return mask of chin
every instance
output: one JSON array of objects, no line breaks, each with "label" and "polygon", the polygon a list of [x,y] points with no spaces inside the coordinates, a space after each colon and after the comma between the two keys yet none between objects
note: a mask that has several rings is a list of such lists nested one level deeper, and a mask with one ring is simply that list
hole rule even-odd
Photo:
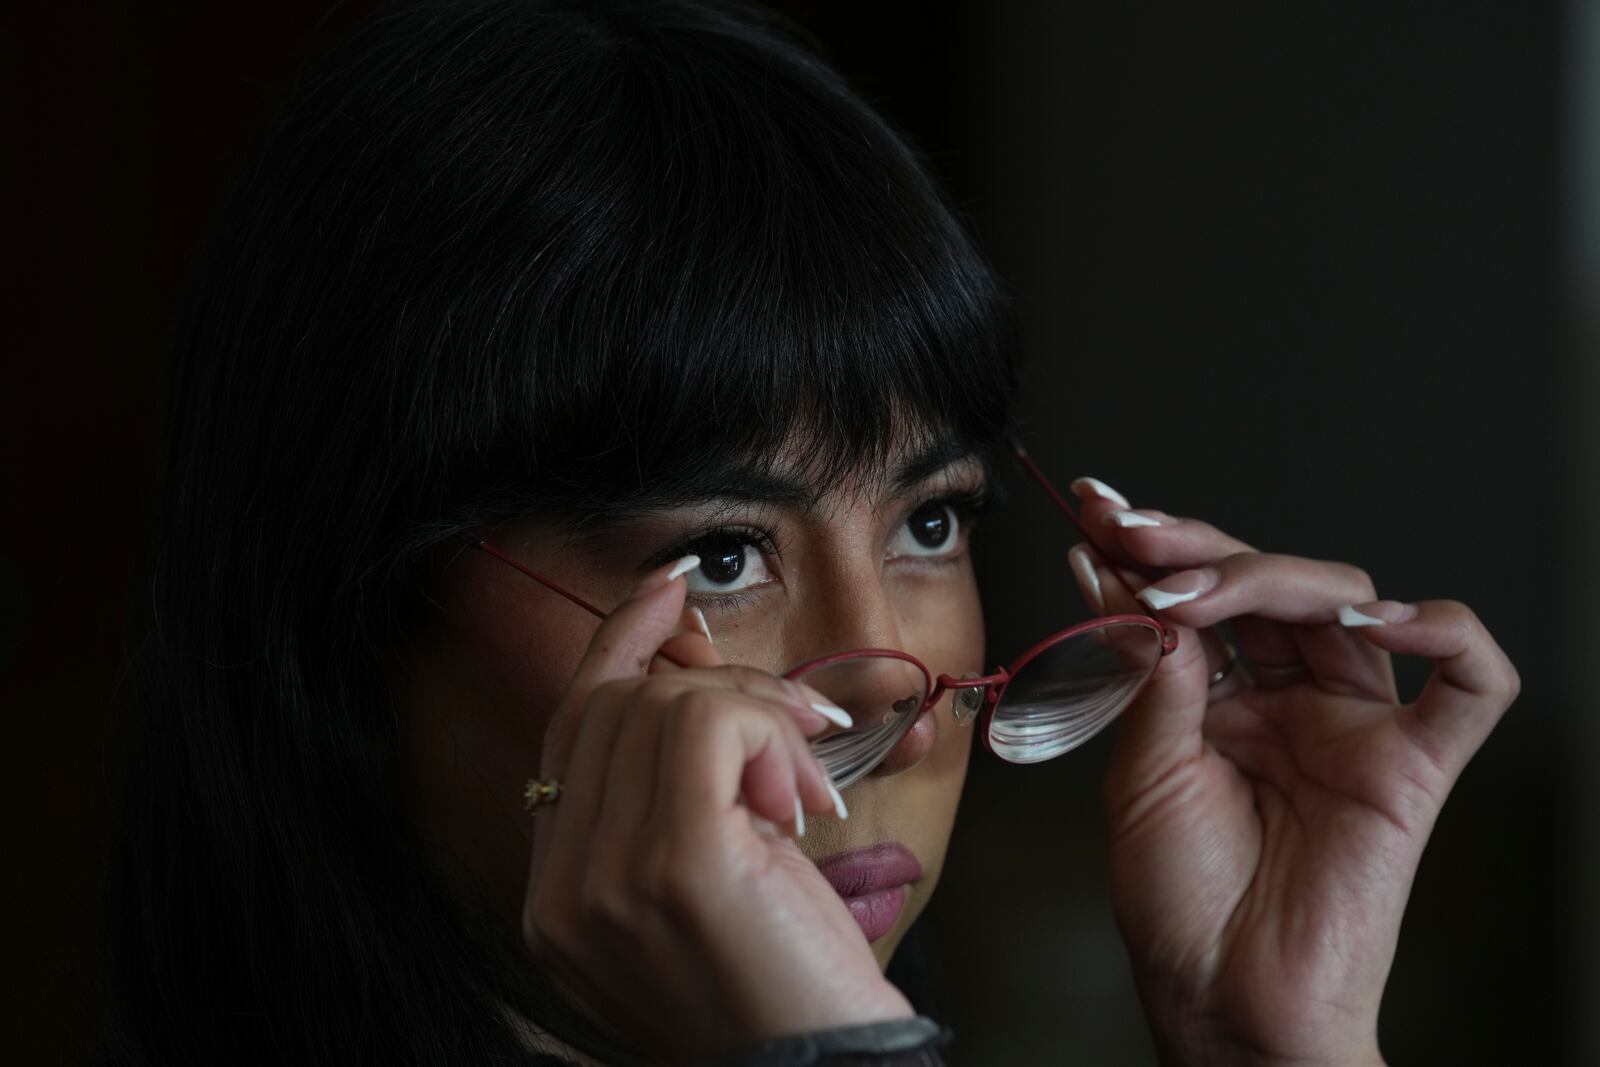
[{"label": "chin", "polygon": [[880,971],[886,968],[911,925],[916,921],[924,907],[933,887],[925,882],[915,888],[907,900],[905,909],[896,922],[893,928],[885,935],[870,943],[870,947],[878,964]]},{"label": "chin", "polygon": [[879,968],[880,972],[886,969],[903,936],[903,932],[896,932],[870,945]]}]

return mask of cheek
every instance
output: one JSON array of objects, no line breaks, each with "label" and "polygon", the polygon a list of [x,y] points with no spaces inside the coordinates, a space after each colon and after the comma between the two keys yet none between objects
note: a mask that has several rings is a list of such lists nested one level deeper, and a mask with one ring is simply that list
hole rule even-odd
[{"label": "cheek", "polygon": [[478,719],[484,733],[492,733],[526,753],[531,745],[536,751],[554,709],[586,647],[596,623],[563,602],[554,603],[508,581],[497,571],[484,572],[487,560],[471,560],[476,566],[467,568],[439,601],[446,611],[436,635],[450,692],[440,696],[459,701],[459,714]]},{"label": "cheek", "polygon": [[924,662],[935,675],[946,674],[957,677],[970,672],[981,673],[984,669],[984,637],[981,604],[974,575],[968,567],[962,574],[945,582],[931,583],[929,588],[900,598],[899,624],[904,647]]},{"label": "cheek", "polygon": [[425,629],[395,651],[391,674],[404,715],[404,738],[410,788],[409,805],[427,835],[451,863],[471,873],[512,922],[520,912],[528,861],[525,819],[519,805],[524,781],[538,772],[544,730],[594,627],[581,618],[569,618],[562,605],[548,606],[497,575],[474,572],[470,559],[453,564],[430,594],[438,609]]},{"label": "cheek", "polygon": [[[900,595],[896,609],[901,647],[922,661],[934,676],[982,673],[983,635],[981,609],[975,584],[969,571],[961,578],[910,591],[916,595]],[[958,793],[964,777],[966,755],[973,734],[969,724],[957,724],[951,710],[952,694],[946,694],[931,712],[920,717],[881,766],[882,773],[891,775],[921,767],[926,775],[947,781],[950,792]]]}]

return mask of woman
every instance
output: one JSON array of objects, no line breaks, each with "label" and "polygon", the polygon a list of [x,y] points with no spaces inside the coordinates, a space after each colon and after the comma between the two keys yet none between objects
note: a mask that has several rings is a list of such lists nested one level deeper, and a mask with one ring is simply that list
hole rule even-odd
[{"label": "woman", "polygon": [[[167,495],[118,891],[118,1009],[107,1056],[137,1062],[806,1061],[805,1054],[934,1062],[940,1038],[881,971],[936,885],[973,737],[948,698],[905,719],[905,733],[838,796],[809,742],[871,728],[821,676],[778,677],[813,657],[856,647],[901,650],[950,680],[986,669],[968,539],[1007,441],[1014,374],[1003,297],[916,155],[788,30],[755,10],[706,2],[550,4],[501,1],[422,5],[377,19],[305,83],[235,191],[193,287],[177,338]],[[1416,860],[1454,777],[1515,694],[1517,676],[1465,607],[1383,602],[1353,567],[1260,554],[1202,523],[1131,508],[1110,487],[1074,482],[1095,546],[1073,550],[1073,569],[1095,614],[1155,613],[1172,646],[1121,722],[1107,787],[1116,907],[1157,1041],[1172,1062],[1374,1062],[1376,1010]],[[1227,619],[1264,686],[1208,662],[1201,629]],[[1431,655],[1440,668],[1416,705],[1395,699],[1389,653]],[[529,569],[606,615],[603,621],[516,572]]]}]

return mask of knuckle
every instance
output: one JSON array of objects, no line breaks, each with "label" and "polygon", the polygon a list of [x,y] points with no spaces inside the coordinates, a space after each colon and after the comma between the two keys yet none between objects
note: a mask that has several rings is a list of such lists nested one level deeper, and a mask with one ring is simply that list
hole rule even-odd
[{"label": "knuckle", "polygon": [[739,690],[747,692],[763,691],[771,686],[772,676],[754,667],[739,665],[731,665],[720,668]]},{"label": "knuckle", "polygon": [[697,915],[704,896],[704,888],[695,874],[686,864],[671,862],[664,857],[653,865],[649,878],[648,896],[655,908],[670,922],[678,926],[689,926]]},{"label": "knuckle", "polygon": [[1435,602],[1435,608],[1440,616],[1440,620],[1452,639],[1459,647],[1466,649],[1488,637],[1487,631],[1473,610],[1462,602],[1453,600]]},{"label": "knuckle", "polygon": [[1359,566],[1341,561],[1337,566],[1342,580],[1349,585],[1365,592],[1369,600],[1376,597],[1376,585],[1368,571]]},{"label": "knuckle", "polygon": [[1520,673],[1508,659],[1504,659],[1504,675],[1505,681],[1504,694],[1508,703],[1514,700],[1521,694],[1522,684]]},{"label": "knuckle", "polygon": [[524,942],[532,951],[541,952],[553,949],[558,953],[565,953],[572,947],[566,934],[572,924],[565,921],[566,913],[564,903],[544,885],[536,888],[522,915],[522,934]]},{"label": "knuckle", "polygon": [[579,907],[584,927],[601,934],[626,937],[637,927],[635,919],[638,910],[631,895],[624,887],[610,883],[591,880],[584,885],[579,895]]},{"label": "knuckle", "polygon": [[640,680],[631,678],[618,678],[601,682],[590,691],[585,703],[585,710],[591,712],[625,702],[636,694],[641,688]]},{"label": "knuckle", "polygon": [[1447,627],[1452,643],[1465,652],[1492,657],[1495,665],[1488,695],[1494,696],[1507,706],[1520,694],[1522,685],[1520,674],[1479,617],[1469,606],[1459,601],[1448,600],[1435,602],[1433,606],[1440,614],[1443,625]]},{"label": "knuckle", "polygon": [[724,714],[725,700],[716,692],[703,689],[692,689],[684,692],[676,697],[673,703],[676,714],[692,726],[705,726]]}]

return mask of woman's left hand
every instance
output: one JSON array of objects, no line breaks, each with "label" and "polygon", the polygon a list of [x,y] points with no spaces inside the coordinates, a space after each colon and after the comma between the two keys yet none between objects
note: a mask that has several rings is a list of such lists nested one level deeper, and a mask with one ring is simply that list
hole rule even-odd
[{"label": "woman's left hand", "polygon": [[[1179,644],[1123,719],[1105,786],[1111,836],[1113,905],[1165,1063],[1381,1064],[1376,1037],[1377,1014],[1414,873],[1440,808],[1459,775],[1519,691],[1518,673],[1473,613],[1457,601],[1379,602],[1368,575],[1349,565],[1260,553],[1206,524],[1142,510],[1143,524],[1086,480],[1075,482],[1098,552],[1080,546],[1074,568],[1091,602],[1096,594],[1084,564],[1093,563],[1105,612],[1154,612],[1178,630]],[[1238,669],[1213,687],[1201,629],[1230,619],[1239,648],[1260,669],[1255,685]],[[1396,692],[1390,653],[1427,656],[1438,666],[1417,700],[1403,704]],[[1174,572],[1150,586],[1108,560],[1128,560]]]}]

